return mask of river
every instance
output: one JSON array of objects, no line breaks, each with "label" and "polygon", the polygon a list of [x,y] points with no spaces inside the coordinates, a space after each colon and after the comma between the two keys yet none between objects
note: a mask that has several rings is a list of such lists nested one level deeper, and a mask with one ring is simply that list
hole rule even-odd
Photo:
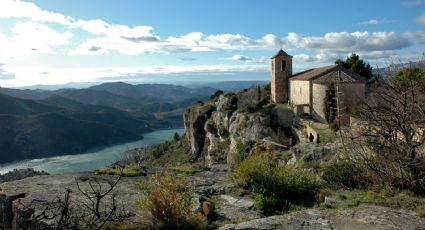
[{"label": "river", "polygon": [[38,159],[26,160],[0,165],[0,174],[3,174],[14,169],[33,168],[38,171],[45,171],[52,174],[70,172],[92,171],[92,170],[109,165],[125,157],[125,152],[134,148],[145,147],[161,143],[167,140],[171,140],[175,132],[179,133],[180,135],[184,133],[184,129],[170,129],[168,130],[160,130],[143,134],[144,139],[136,141],[101,148],[97,148],[87,151],[87,153],[74,155],[67,155]]}]

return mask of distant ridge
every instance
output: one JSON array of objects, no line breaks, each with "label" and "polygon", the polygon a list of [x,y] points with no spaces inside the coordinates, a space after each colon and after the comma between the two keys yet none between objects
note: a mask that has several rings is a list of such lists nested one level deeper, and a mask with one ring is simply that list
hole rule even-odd
[{"label": "distant ridge", "polygon": [[0,163],[17,160],[37,158],[64,154],[81,153],[90,148],[101,145],[106,145],[140,139],[142,139],[141,133],[151,131],[146,122],[138,119],[122,111],[118,111],[108,108],[84,105],[58,97],[43,101],[37,101],[15,98],[4,94],[0,94],[0,150]]}]

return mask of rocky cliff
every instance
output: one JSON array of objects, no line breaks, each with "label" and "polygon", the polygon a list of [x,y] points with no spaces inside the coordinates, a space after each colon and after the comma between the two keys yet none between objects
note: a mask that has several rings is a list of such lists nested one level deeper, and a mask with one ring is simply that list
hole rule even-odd
[{"label": "rocky cliff", "polygon": [[208,166],[218,163],[224,163],[233,164],[240,154],[250,149],[255,145],[267,141],[276,142],[285,145],[288,143],[288,138],[293,135],[291,129],[293,122],[294,116],[292,112],[289,108],[279,108],[269,104],[270,91],[267,87],[255,87],[236,93],[222,94],[205,103],[199,103],[187,109],[184,115],[186,135],[191,147],[191,158],[204,160]]}]

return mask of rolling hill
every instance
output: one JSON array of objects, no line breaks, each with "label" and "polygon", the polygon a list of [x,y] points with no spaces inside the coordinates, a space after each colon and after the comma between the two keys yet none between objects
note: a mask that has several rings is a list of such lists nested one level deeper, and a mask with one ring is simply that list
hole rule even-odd
[{"label": "rolling hill", "polygon": [[[81,153],[92,147],[117,143],[140,139],[142,138],[141,133],[151,131],[146,122],[135,117],[125,112],[109,108],[89,106],[75,102],[60,98],[54,98],[42,102],[16,98],[6,95],[0,94],[0,163],[17,160],[28,159],[74,153]],[[55,105],[60,102],[61,106]]]}]

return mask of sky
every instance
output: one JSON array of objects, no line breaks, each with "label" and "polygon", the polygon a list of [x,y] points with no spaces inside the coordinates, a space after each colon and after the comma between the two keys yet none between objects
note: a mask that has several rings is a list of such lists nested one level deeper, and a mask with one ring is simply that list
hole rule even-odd
[{"label": "sky", "polygon": [[277,0],[252,0],[246,1],[230,0],[55,0],[0,0],[0,87],[17,87],[33,85],[52,85],[72,83],[122,81],[132,83],[143,83],[147,82],[172,83],[247,80],[270,80],[269,59],[281,48],[293,56],[294,72],[331,64],[337,59],[344,59],[354,52],[374,67],[384,67],[388,64],[422,60],[425,49],[425,0],[358,0],[354,1],[332,0],[299,0],[295,1]]}]

